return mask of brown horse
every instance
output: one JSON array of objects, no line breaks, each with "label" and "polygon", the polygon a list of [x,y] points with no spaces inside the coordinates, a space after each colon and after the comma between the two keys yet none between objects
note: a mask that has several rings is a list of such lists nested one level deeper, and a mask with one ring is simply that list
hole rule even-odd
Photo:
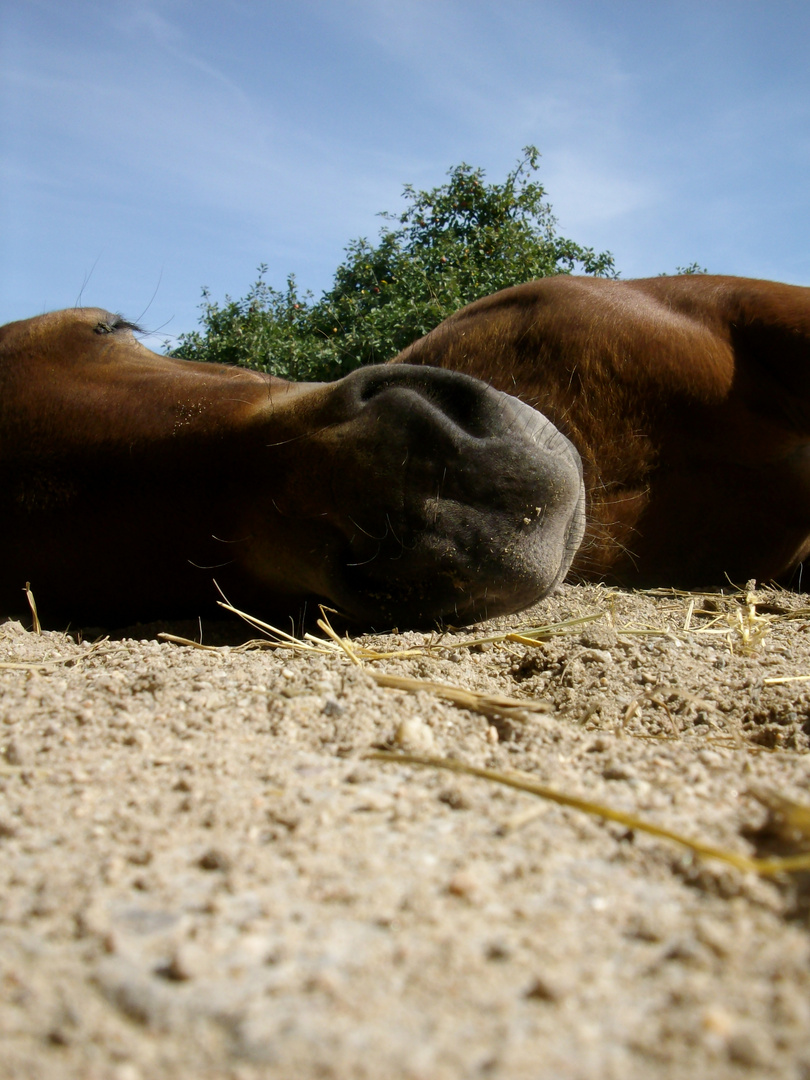
[{"label": "brown horse", "polygon": [[394,361],[438,366],[473,375],[541,410],[579,450],[583,463],[587,497],[587,535],[573,566],[573,574],[631,585],[696,586],[773,579],[786,581],[810,552],[810,289],[742,278],[697,275],[625,281],[559,276],[508,289],[466,307],[403,352]]},{"label": "brown horse", "polygon": [[214,608],[217,582],[228,596],[254,613],[295,614],[309,597],[335,605],[343,614],[373,626],[423,625],[444,619],[459,623],[521,608],[541,597],[564,577],[582,535],[584,496],[579,458],[570,444],[541,413],[463,374],[405,366],[364,368],[333,384],[292,384],[251,371],[183,361],[155,354],[139,344],[125,320],[98,309],[76,309],[14,323],[0,329],[0,612],[20,611],[27,580],[46,619],[116,622],[204,613]]}]

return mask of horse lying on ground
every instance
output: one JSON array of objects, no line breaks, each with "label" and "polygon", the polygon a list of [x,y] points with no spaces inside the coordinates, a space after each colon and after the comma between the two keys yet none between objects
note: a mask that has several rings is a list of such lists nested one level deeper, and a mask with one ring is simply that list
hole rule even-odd
[{"label": "horse lying on ground", "polygon": [[377,627],[462,623],[520,609],[543,596],[563,579],[580,542],[584,523],[584,493],[579,455],[546,418],[525,404],[463,374],[405,366],[363,368],[333,384],[293,384],[252,371],[184,361],[154,354],[134,339],[132,325],[100,309],[75,309],[8,324],[0,335],[0,613],[19,612],[24,606],[23,587],[30,581],[43,619],[114,624],[216,612],[216,581],[228,597],[254,614],[295,614],[308,597],[333,605],[349,617]]},{"label": "horse lying on ground", "polygon": [[696,275],[626,281],[558,276],[507,289],[464,308],[400,354],[394,362],[435,365],[476,376],[540,409],[576,446],[582,458],[587,496],[587,534],[572,567],[574,577],[603,579],[626,586],[676,586],[687,588],[774,579],[787,584],[810,552],[810,288],[739,278]]},{"label": "horse lying on ground", "polygon": [[[364,368],[333,384],[291,384],[258,373],[160,357],[138,344],[124,320],[93,308],[61,312],[4,327],[0,340],[0,611],[19,610],[22,585],[31,580],[45,617],[106,622],[205,613],[216,598],[213,580],[251,612],[295,612],[307,597],[331,603],[348,616],[377,627],[459,623],[520,609],[547,594],[573,565],[573,575],[632,585],[694,586],[789,578],[810,551],[810,289],[767,282],[700,275],[623,282],[560,276],[509,289],[464,308],[386,365]],[[574,559],[583,532],[583,498],[587,499],[586,539]]]}]

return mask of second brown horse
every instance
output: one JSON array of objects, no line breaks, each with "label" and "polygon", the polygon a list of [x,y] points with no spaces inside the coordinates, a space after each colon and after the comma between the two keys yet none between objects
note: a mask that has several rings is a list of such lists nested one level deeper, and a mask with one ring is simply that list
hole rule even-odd
[{"label": "second brown horse", "polygon": [[800,584],[797,569],[810,552],[810,292],[808,288],[742,278],[692,275],[625,281],[559,276],[505,290],[464,308],[398,356],[397,362],[442,366],[480,378],[538,408],[572,441],[582,456],[587,496],[587,534],[573,565],[573,576],[603,579],[630,586],[699,586],[775,579]]}]

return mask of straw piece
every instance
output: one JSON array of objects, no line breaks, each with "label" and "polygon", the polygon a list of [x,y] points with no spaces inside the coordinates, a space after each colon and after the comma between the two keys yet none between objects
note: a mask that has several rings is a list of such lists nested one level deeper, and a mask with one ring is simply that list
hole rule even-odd
[{"label": "straw piece", "polygon": [[323,618],[317,620],[318,627],[326,633],[330,639],[336,643],[345,653],[351,662],[356,666],[362,666],[354,650],[348,637],[342,638],[334,631],[325,614],[325,609],[321,606],[321,610]]},{"label": "straw piece", "polygon": [[548,714],[552,710],[549,703],[541,700],[519,699],[498,695],[482,693],[443,683],[369,671],[370,676],[381,686],[413,693],[424,691],[431,693],[460,707],[491,717],[503,718],[525,722],[528,718],[527,714]]},{"label": "straw piece", "polygon": [[105,636],[92,644],[85,653],[81,655],[37,661],[0,661],[0,669],[7,670],[47,671],[57,667],[79,665],[91,657],[104,654],[110,650],[102,650],[102,647],[109,641],[109,637]]},{"label": "straw piece", "polygon": [[630,814],[541,785],[528,775],[515,772],[507,773],[470,765],[455,759],[438,758],[384,751],[375,751],[366,755],[368,759],[444,770],[473,776],[529,793],[557,804],[567,806],[623,825],[629,829],[640,831],[685,847],[701,857],[717,859],[731,865],[744,872],[753,872],[763,876],[771,876],[790,871],[810,870],[810,852],[789,857],[758,859],[703,843]]},{"label": "straw piece", "polygon": [[33,593],[30,586],[30,582],[26,581],[24,589],[27,601],[33,617],[33,631],[37,636],[41,635],[42,631],[36,604]]},{"label": "straw piece", "polygon": [[7,670],[25,670],[30,671],[49,670],[53,667],[63,665],[69,662],[75,658],[71,658],[66,660],[54,660],[35,662],[0,662],[0,669]]}]

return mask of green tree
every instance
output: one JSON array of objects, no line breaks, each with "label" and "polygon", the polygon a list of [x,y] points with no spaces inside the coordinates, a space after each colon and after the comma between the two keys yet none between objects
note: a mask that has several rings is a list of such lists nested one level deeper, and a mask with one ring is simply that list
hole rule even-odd
[{"label": "green tree", "polygon": [[[708,270],[695,261],[685,266],[677,266],[675,272],[675,276],[708,274]],[[662,272],[657,276],[671,276],[666,272]]]},{"label": "green tree", "polygon": [[203,330],[184,335],[174,355],[254,366],[292,379],[332,379],[362,364],[385,361],[467,303],[511,285],[554,274],[576,272],[615,277],[614,258],[557,235],[555,219],[536,176],[540,154],[531,145],[503,184],[486,183],[483,170],[462,164],[450,170],[448,182],[427,192],[405,186],[406,209],[399,215],[383,214],[385,222],[375,246],[366,239],[355,240],[346,248],[346,259],[336,270],[332,287],[316,302],[310,294],[300,295],[291,275],[284,293],[272,289],[264,279],[266,267],[259,267],[259,278],[244,299],[217,304],[204,289],[201,321]]}]

